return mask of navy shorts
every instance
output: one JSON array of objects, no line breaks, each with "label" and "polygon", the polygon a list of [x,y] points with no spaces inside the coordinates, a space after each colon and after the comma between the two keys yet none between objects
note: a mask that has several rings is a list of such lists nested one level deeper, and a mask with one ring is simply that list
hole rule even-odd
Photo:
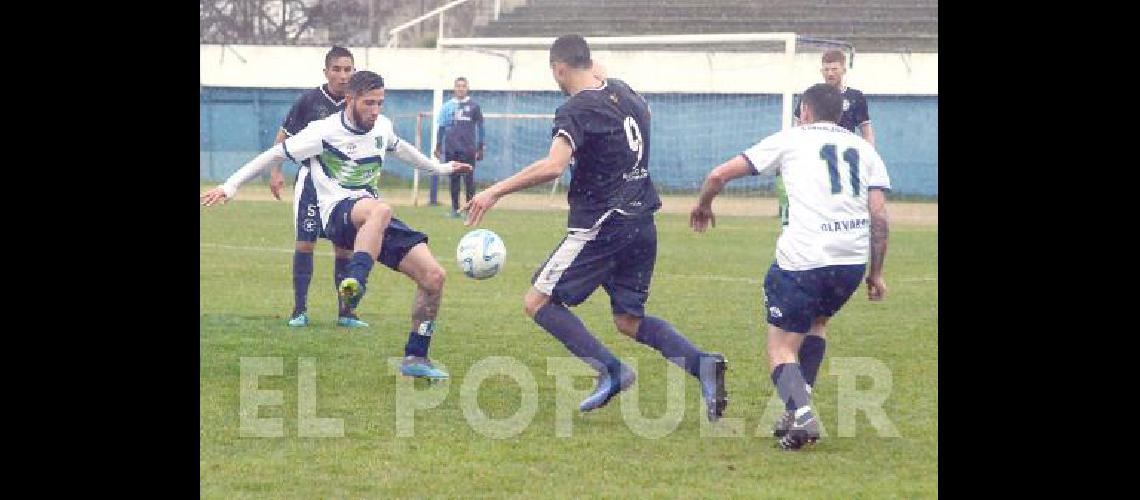
[{"label": "navy shorts", "polygon": [[328,239],[320,221],[320,212],[315,188],[308,168],[300,168],[294,187],[294,210],[296,233],[296,241],[315,242],[319,237]]},{"label": "navy shorts", "polygon": [[600,284],[609,295],[612,314],[626,314],[643,317],[656,257],[657,241],[655,222],[652,215],[629,219],[614,213],[600,224],[586,231],[571,231],[567,235],[533,276],[532,283],[535,289],[551,297],[553,301],[571,306],[577,305],[587,299]]},{"label": "navy shorts", "polygon": [[767,274],[764,283],[765,304],[768,323],[790,332],[805,334],[809,332],[814,319],[821,316],[830,317],[837,313],[859,286],[865,271],[865,264],[828,266],[802,271],[789,271],[781,269],[774,261]]},{"label": "navy shorts", "polygon": [[[425,243],[429,240],[427,235],[411,228],[397,218],[392,217],[383,237],[381,251],[377,260],[386,266],[394,270],[398,270],[398,265],[413,247],[421,242]],[[338,247],[349,249],[353,248],[358,229],[352,223],[350,216],[352,208],[360,198],[342,200],[334,207],[325,231],[329,240]]]}]

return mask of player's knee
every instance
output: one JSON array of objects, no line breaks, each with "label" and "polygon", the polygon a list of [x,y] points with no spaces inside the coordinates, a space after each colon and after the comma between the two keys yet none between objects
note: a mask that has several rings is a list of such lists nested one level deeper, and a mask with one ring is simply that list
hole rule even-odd
[{"label": "player's knee", "polygon": [[635,338],[640,325],[640,318],[628,315],[615,315],[613,318],[615,325],[621,333],[631,338]]},{"label": "player's knee", "polygon": [[434,294],[442,291],[446,277],[446,272],[442,267],[437,265],[433,268],[425,272],[419,284],[426,291]]},{"label": "player's knee", "polygon": [[379,203],[371,209],[369,216],[370,219],[386,222],[390,220],[392,212],[391,207],[385,203]]},{"label": "player's knee", "polygon": [[528,317],[533,318],[539,309],[546,305],[549,301],[549,297],[535,292],[528,292],[524,298],[524,311]]}]

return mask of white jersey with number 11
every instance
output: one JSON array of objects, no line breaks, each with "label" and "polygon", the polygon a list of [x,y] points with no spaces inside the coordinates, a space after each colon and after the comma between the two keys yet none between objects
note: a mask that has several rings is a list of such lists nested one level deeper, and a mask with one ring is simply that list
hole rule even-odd
[{"label": "white jersey with number 11", "polygon": [[780,175],[784,181],[788,198],[788,222],[776,244],[776,261],[781,270],[798,271],[834,265],[866,264],[869,253],[868,189],[874,188],[890,190],[890,179],[883,161],[872,145],[862,138],[835,124],[818,122],[787,129],[772,135],[746,150],[743,155],[757,174]]}]

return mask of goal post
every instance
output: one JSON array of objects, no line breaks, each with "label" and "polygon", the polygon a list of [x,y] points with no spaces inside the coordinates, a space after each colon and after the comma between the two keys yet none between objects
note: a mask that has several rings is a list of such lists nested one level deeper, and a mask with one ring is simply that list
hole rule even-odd
[{"label": "goal post", "polygon": [[[594,59],[605,64],[609,76],[622,79],[648,99],[653,116],[650,168],[655,182],[663,194],[694,195],[709,170],[763,138],[792,124],[794,95],[818,80],[818,52],[825,48],[844,48],[853,62],[853,46],[841,41],[808,39],[789,32],[776,33],[694,34],[586,37]],[[476,183],[499,181],[545,155],[550,145],[553,112],[564,100],[550,74],[548,51],[556,37],[545,37],[449,38],[438,39],[435,85],[432,89],[431,142],[428,150],[435,150],[438,113],[457,76],[466,76],[471,83],[472,97],[479,103],[487,120],[487,157],[476,166]],[[730,185],[725,195],[772,194],[772,178],[750,177]],[[559,185],[557,178],[548,188],[553,206]],[[499,154],[505,149],[530,152],[534,155]],[[491,131],[492,122],[513,132]]]}]

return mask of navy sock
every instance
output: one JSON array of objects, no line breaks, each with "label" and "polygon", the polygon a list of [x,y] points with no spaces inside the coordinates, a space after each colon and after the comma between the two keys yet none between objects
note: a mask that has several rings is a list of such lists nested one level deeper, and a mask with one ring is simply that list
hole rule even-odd
[{"label": "navy sock", "polygon": [[349,277],[356,278],[362,285],[366,283],[369,274],[373,266],[374,261],[368,253],[364,252],[355,252],[352,257],[346,268],[347,273]]},{"label": "navy sock", "polygon": [[698,349],[681,334],[669,323],[656,317],[644,316],[641,321],[634,340],[658,350],[663,356],[676,364],[695,377],[699,377],[700,357],[705,354]]},{"label": "navy sock", "polygon": [[533,317],[534,321],[559,340],[571,352],[588,363],[600,372],[606,369],[611,373],[616,373],[621,364],[619,360],[602,345],[585,327],[581,320],[562,305],[550,302],[537,311]]},{"label": "navy sock", "polygon": [[804,340],[798,352],[798,358],[805,381],[810,386],[814,386],[818,372],[822,362],[826,348],[826,340],[821,337],[808,335]]},{"label": "navy sock", "polygon": [[786,404],[787,409],[794,410],[810,405],[810,399],[799,363],[784,363],[776,367],[771,376],[780,397]]},{"label": "navy sock", "polygon": [[313,254],[295,251],[293,258],[293,284],[295,296],[295,304],[293,317],[307,310],[307,295],[313,271]]},{"label": "navy sock", "polygon": [[430,320],[426,320],[421,323],[418,330],[410,332],[408,340],[405,347],[405,356],[411,356],[428,357],[428,351],[434,330],[434,321]]},{"label": "navy sock", "polygon": [[[338,289],[341,281],[348,277],[348,266],[351,259],[336,257],[334,265],[334,290]],[[338,293],[338,311],[342,317],[348,313],[348,312]]]}]

